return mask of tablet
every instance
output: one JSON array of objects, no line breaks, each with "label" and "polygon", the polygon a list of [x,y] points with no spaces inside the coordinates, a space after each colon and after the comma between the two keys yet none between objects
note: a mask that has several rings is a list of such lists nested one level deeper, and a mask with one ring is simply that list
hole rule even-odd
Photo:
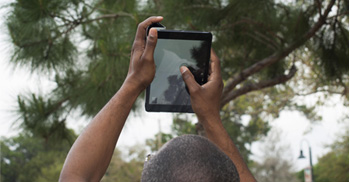
[{"label": "tablet", "polygon": [[196,81],[201,85],[207,82],[212,38],[212,34],[208,32],[180,31],[162,30],[158,30],[158,39],[154,54],[154,58],[156,66],[155,78],[146,91],[146,101],[145,105],[146,111],[153,112],[180,112],[193,113],[191,105],[190,96],[187,88],[179,70],[182,65],[187,66],[194,76]]}]

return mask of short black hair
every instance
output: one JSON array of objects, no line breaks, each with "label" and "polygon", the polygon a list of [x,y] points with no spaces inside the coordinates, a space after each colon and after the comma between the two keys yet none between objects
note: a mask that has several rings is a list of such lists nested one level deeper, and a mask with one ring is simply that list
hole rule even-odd
[{"label": "short black hair", "polygon": [[149,161],[145,163],[141,179],[142,182],[159,182],[157,181],[166,182],[180,182],[189,181],[194,182],[198,181],[203,182],[239,182],[239,176],[236,168],[234,164],[227,155],[220,150],[217,146],[205,138],[197,135],[182,135],[184,136],[177,137],[165,144]]}]

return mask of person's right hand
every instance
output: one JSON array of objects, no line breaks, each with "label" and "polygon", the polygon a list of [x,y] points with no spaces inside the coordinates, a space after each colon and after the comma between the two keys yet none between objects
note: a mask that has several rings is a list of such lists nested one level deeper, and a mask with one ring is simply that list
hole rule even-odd
[{"label": "person's right hand", "polygon": [[154,51],[156,46],[157,40],[157,30],[153,28],[150,29],[149,34],[145,41],[147,27],[151,25],[152,23],[156,23],[162,21],[164,17],[157,16],[153,16],[148,18],[139,24],[137,30],[135,38],[132,49],[129,68],[128,74],[126,80],[127,84],[128,82],[137,87],[138,91],[142,91],[151,83],[154,78],[155,74]]},{"label": "person's right hand", "polygon": [[200,121],[204,121],[208,119],[214,117],[219,117],[220,105],[220,100],[222,92],[223,86],[220,67],[220,63],[219,59],[213,50],[211,50],[211,61],[209,73],[208,82],[203,85],[199,85],[195,80],[194,77],[187,67],[183,66],[180,69],[183,79],[189,89],[192,107],[193,110],[197,115]]}]

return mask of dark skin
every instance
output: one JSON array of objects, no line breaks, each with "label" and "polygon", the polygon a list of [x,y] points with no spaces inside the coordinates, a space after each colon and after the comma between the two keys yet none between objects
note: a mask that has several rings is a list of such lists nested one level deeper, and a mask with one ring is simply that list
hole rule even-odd
[{"label": "dark skin", "polygon": [[[60,175],[60,181],[84,182],[87,181],[100,181],[107,169],[121,132],[132,107],[137,98],[153,80],[155,75],[155,65],[153,57],[154,50],[157,42],[157,29],[151,29],[146,41],[144,38],[146,35],[146,28],[153,23],[161,22],[164,17],[151,17],[139,24],[132,49],[129,70],[127,76],[122,86],[119,90],[89,124],[75,142],[69,152]],[[222,125],[219,113],[220,109],[220,101],[223,85],[220,70],[220,62],[213,50],[211,53],[211,64],[210,75],[207,83],[201,86],[195,81],[193,76],[186,66],[180,68],[184,80],[191,94],[191,101],[193,109],[204,128],[209,139],[214,143],[225,153],[226,153],[235,164],[240,175],[241,181],[256,181],[241,157],[237,149]]]}]

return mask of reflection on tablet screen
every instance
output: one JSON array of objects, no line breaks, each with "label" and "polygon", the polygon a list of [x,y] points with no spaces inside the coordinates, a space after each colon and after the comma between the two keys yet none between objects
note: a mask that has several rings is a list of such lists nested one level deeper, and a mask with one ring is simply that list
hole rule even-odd
[{"label": "reflection on tablet screen", "polygon": [[185,88],[185,84],[179,70],[180,66],[185,65],[189,68],[194,75],[197,82],[202,83],[206,81],[204,77],[204,72],[208,55],[206,53],[208,49],[208,45],[204,41],[198,40],[186,40],[164,39],[158,39],[157,45],[155,51],[154,56],[156,67],[156,75],[150,87],[150,96],[149,103],[158,105],[191,105],[190,101],[190,97]]}]

